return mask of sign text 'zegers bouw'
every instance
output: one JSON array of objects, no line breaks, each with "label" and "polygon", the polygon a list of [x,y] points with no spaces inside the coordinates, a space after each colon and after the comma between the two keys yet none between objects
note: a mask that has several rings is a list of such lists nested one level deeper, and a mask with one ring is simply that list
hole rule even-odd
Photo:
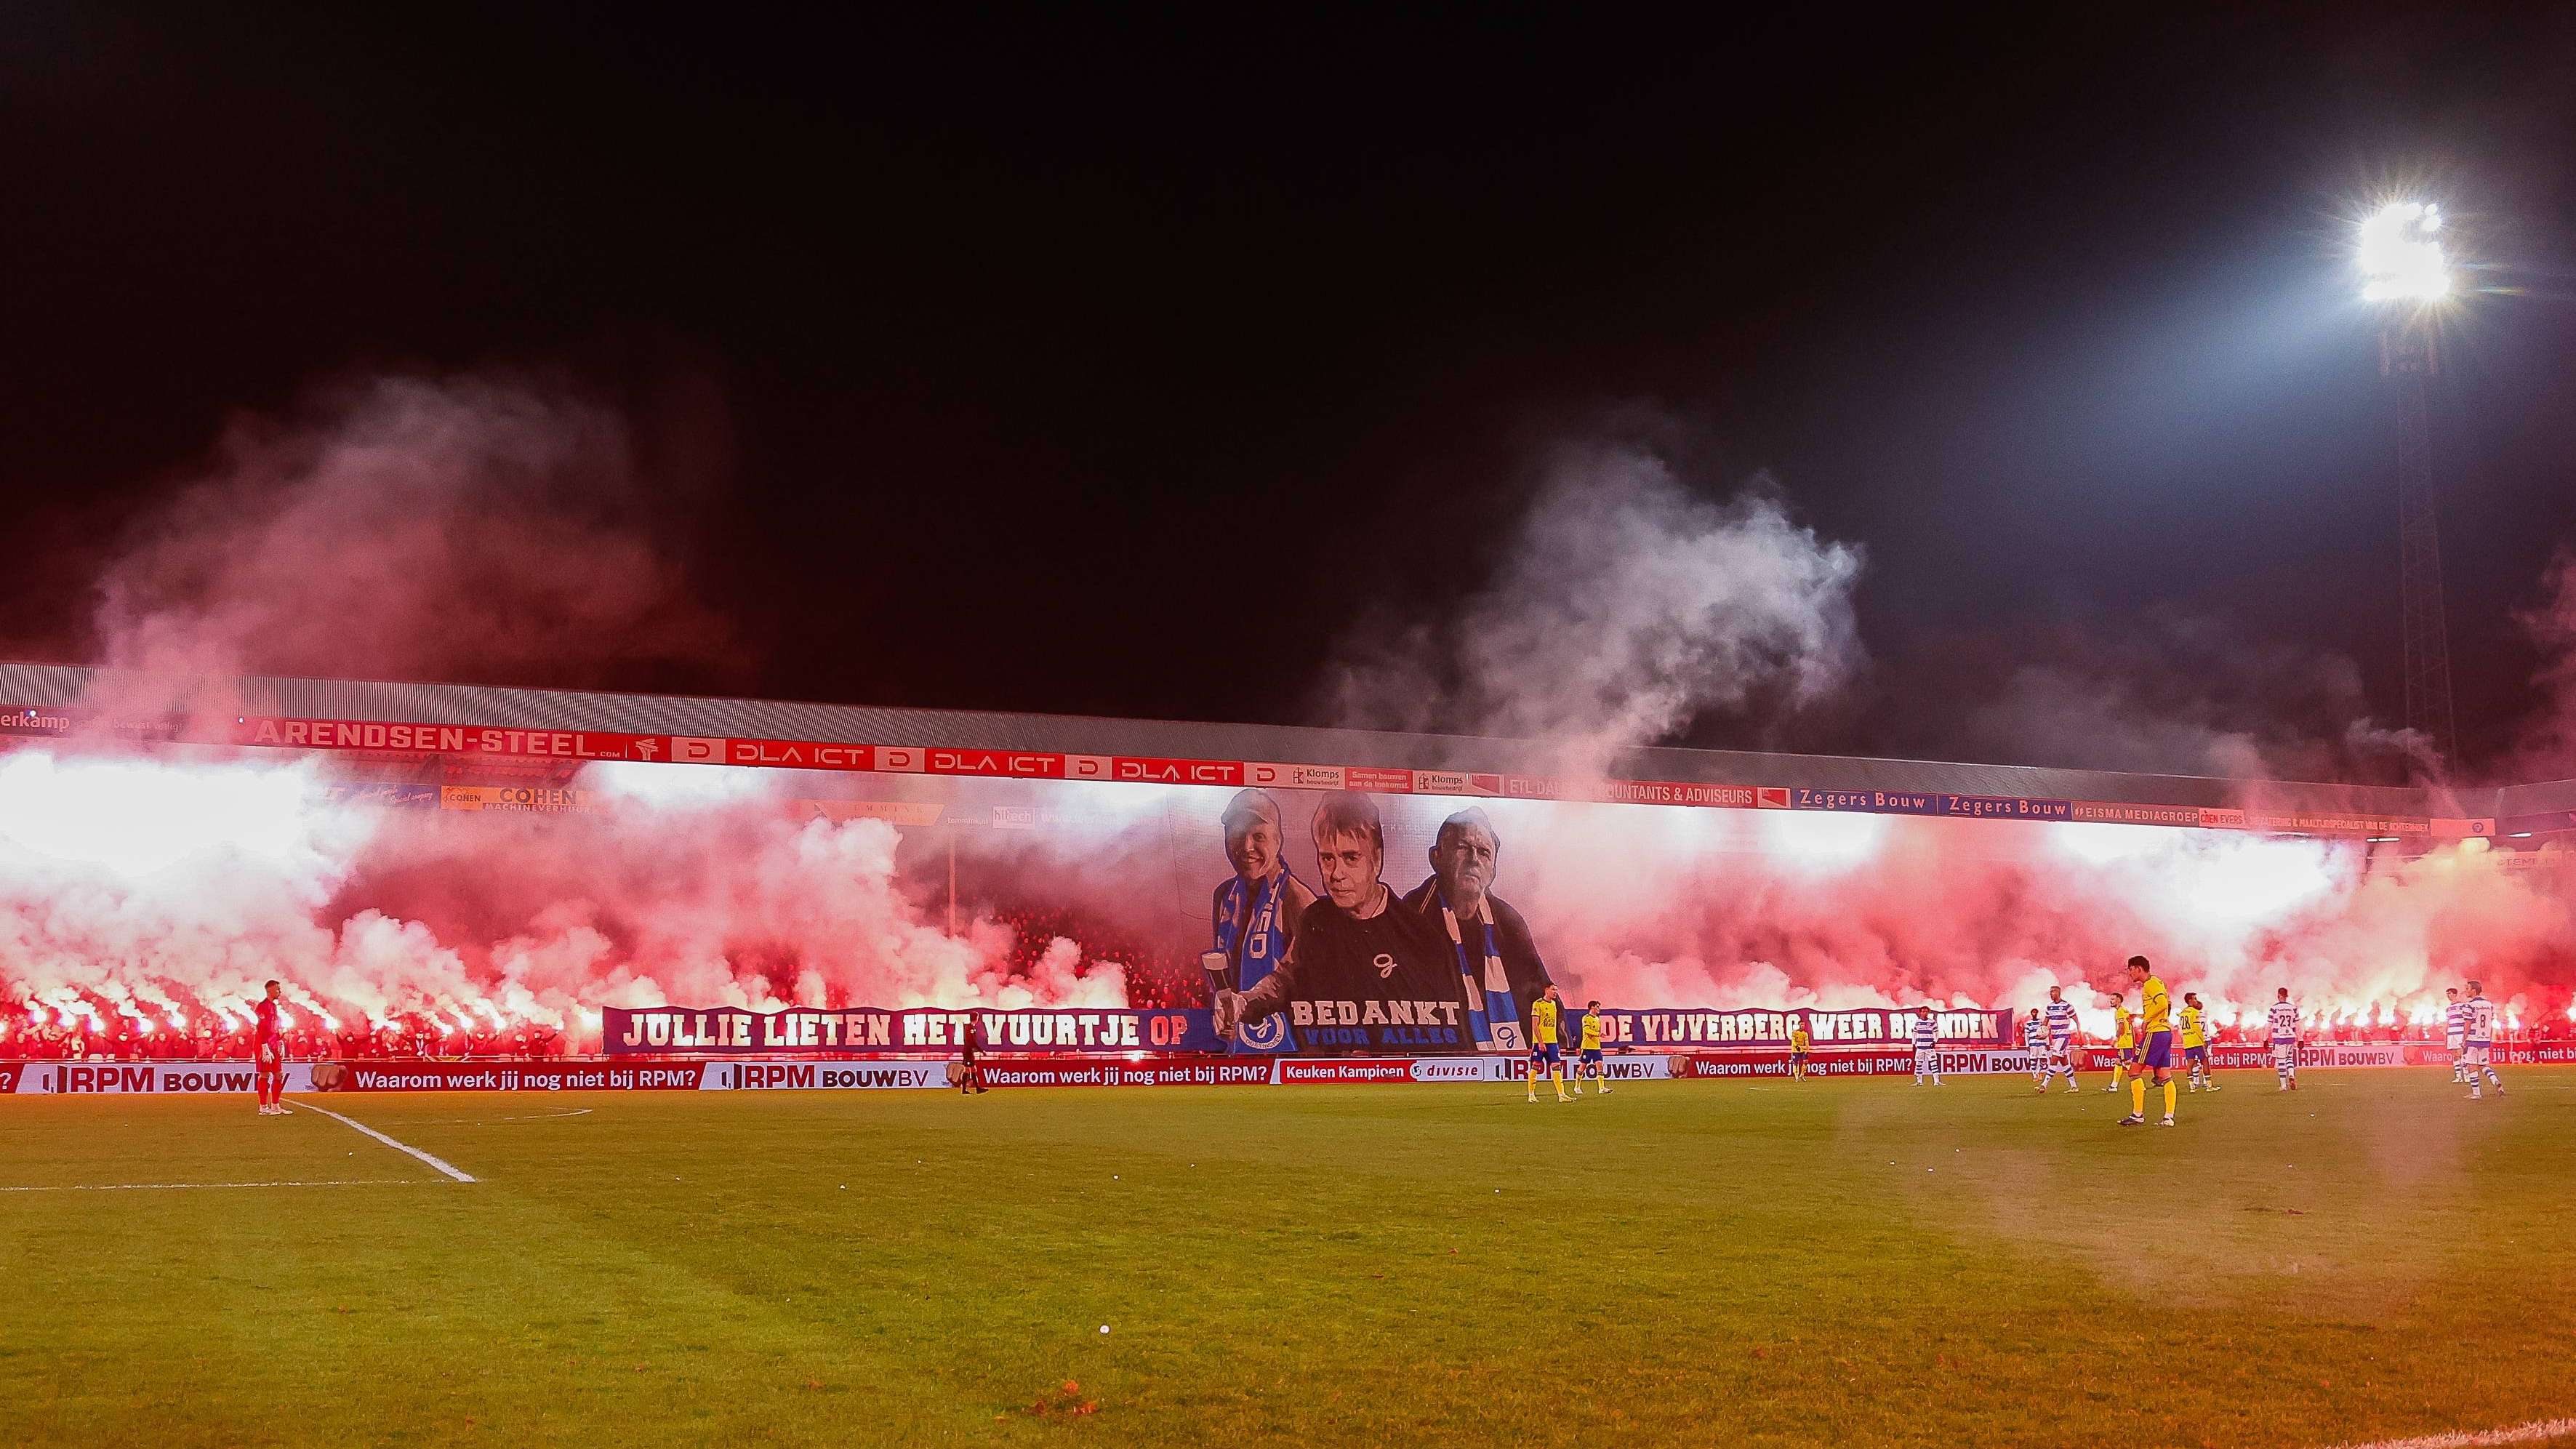
[{"label": "sign text 'zegers bouw'", "polygon": [[1183,1052],[1220,1050],[1208,1010],[1044,1009],[1001,1010],[887,1009],[860,1007],[756,1012],[744,1008],[604,1008],[603,1043],[609,1054],[757,1055],[784,1052],[958,1052],[971,1025],[978,1048],[1014,1054],[1153,1051]]}]

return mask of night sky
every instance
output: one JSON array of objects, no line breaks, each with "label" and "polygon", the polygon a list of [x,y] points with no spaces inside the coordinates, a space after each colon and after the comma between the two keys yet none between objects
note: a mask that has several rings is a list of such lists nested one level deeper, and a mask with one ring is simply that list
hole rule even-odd
[{"label": "night sky", "polygon": [[1803,521],[1869,551],[1859,610],[1874,666],[1842,705],[1798,724],[1707,718],[1689,740],[1889,753],[2008,752],[1953,723],[2017,659],[2133,674],[2228,721],[2299,712],[2209,661],[2210,640],[2353,661],[2380,717],[2397,715],[2396,513],[2370,320],[2353,295],[2346,224],[2361,203],[2407,185],[2441,201],[2479,264],[2436,402],[2458,705],[2469,759],[2497,756],[2532,703],[2533,651],[2516,622],[2576,518],[2576,11],[2123,25],[2085,16],[1898,27],[1846,8],[1811,26],[1724,16],[1687,31],[1592,6],[1507,18],[1213,9],[931,19],[922,6],[839,22],[713,6],[658,20],[630,5],[209,19],[40,3],[0,12],[0,415],[0,653],[79,660],[99,557],[240,412],[289,412],[318,385],[383,372],[542,371],[626,411],[655,480],[650,525],[744,642],[731,662],[650,670],[604,683],[883,704],[1310,723],[1319,672],[1366,609],[1432,613],[1483,579],[1551,441],[1650,414],[1713,496],[1767,470]]}]

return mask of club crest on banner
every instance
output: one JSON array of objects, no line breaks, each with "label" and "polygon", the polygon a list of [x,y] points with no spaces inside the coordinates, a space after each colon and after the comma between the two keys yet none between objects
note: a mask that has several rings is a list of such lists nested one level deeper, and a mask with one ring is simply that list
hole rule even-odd
[{"label": "club crest on banner", "polygon": [[1283,1013],[1241,1026],[1238,1034],[1242,1049],[1251,1052],[1277,1052],[1286,1048],[1288,1019]]}]

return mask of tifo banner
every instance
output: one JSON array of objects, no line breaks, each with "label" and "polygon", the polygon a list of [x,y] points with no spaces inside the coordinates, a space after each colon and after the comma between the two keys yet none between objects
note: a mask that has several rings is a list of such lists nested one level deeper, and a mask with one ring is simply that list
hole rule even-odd
[{"label": "tifo banner", "polygon": [[734,1008],[667,1008],[603,1008],[602,1039],[609,1054],[757,1054],[799,1050],[846,1053],[877,1051],[956,1052],[972,1028],[978,1047],[993,1052],[1213,1052],[1222,1047],[1205,1008],[1160,1011],[1061,1008],[959,1011],[932,1009],[789,1009],[766,1013]]},{"label": "tifo banner", "polygon": [[[1627,1010],[1604,1007],[1604,1044],[1660,1049],[1708,1046],[1789,1047],[1792,1029],[1804,1023],[1815,1046],[1911,1042],[1918,1013],[1906,1010],[1872,1009],[1799,1011],[1706,1008]],[[2009,1041],[2011,1013],[2002,1009],[1935,1010],[1934,1021],[1943,1045],[2003,1045]]]},{"label": "tifo banner", "polygon": [[[663,1007],[603,1009],[603,1041],[609,1054],[757,1054],[782,1052],[956,1051],[971,1026],[981,1049],[1003,1052],[1206,1052],[1221,1048],[1209,1010],[1042,1009],[961,1011],[860,1008],[779,1010]],[[1911,1041],[1917,1014],[1898,1010],[1797,1011],[1690,1009],[1617,1010],[1602,1010],[1604,1046],[1670,1049],[1704,1046],[1788,1046],[1792,1029],[1803,1022],[1818,1046]],[[1292,999],[1285,1014],[1295,1034],[1270,1037],[1270,1051],[1301,1042],[1307,1051],[1335,1047],[1473,1052],[1464,1004],[1450,1000]],[[1943,1044],[1997,1046],[2007,1041],[2009,1012],[1977,1009],[1936,1011],[1934,1019]],[[1582,1014],[1568,1012],[1563,1037],[1574,1040]],[[1516,1061],[1518,1048],[1496,1048]]]}]

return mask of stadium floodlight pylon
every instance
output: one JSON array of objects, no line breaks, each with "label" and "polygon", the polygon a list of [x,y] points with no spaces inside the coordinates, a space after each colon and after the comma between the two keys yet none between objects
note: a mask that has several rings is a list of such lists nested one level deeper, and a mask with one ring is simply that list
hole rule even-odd
[{"label": "stadium floodlight pylon", "polygon": [[2399,527],[2404,723],[2427,738],[2446,760],[2453,757],[2456,739],[2438,525],[2438,498],[2431,465],[2430,422],[2431,386],[2440,369],[2439,306],[2453,290],[2437,205],[2402,200],[2384,205],[2361,222],[2358,252],[2365,300],[2381,309],[2380,365],[2396,450]]}]

